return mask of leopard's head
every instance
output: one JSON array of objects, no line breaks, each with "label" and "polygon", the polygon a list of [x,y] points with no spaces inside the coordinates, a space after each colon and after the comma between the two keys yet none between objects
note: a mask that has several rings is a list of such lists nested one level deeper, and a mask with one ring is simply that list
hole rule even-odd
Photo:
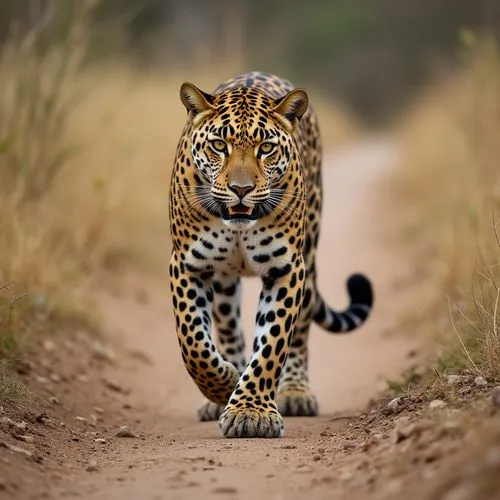
[{"label": "leopard's head", "polygon": [[206,211],[221,217],[226,224],[234,228],[247,228],[257,220],[287,204],[291,186],[280,187],[292,162],[297,161],[298,155],[293,134],[308,106],[308,96],[304,90],[296,89],[278,99],[272,99],[256,89],[244,87],[228,90],[216,95],[207,94],[190,83],[184,83],[180,90],[181,99],[189,114],[191,139],[190,146],[193,163],[199,174],[200,184],[192,194]]}]

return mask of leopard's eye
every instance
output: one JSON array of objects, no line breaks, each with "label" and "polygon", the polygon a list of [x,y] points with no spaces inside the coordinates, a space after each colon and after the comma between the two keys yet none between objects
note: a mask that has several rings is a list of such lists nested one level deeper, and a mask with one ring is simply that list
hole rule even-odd
[{"label": "leopard's eye", "polygon": [[276,145],[270,142],[265,142],[261,144],[259,148],[259,152],[262,154],[269,154],[275,149]]},{"label": "leopard's eye", "polygon": [[214,150],[218,152],[224,152],[227,150],[227,146],[225,142],[224,141],[219,139],[216,139],[211,141],[211,145]]}]

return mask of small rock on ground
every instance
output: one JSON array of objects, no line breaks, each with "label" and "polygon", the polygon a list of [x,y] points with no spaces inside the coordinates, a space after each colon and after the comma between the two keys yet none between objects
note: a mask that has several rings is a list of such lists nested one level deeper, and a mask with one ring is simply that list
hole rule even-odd
[{"label": "small rock on ground", "polygon": [[401,401],[401,398],[397,397],[393,399],[387,405],[390,410],[394,412],[397,411]]},{"label": "small rock on ground", "polygon": [[89,472],[94,472],[98,470],[98,465],[96,461],[94,460],[90,460],[87,465],[86,470]]},{"label": "small rock on ground", "polygon": [[0,424],[19,431],[23,431],[27,429],[27,423],[23,421],[21,422],[17,422],[13,420],[8,417],[1,417],[0,420]]},{"label": "small rock on ground", "polygon": [[434,400],[429,403],[429,407],[431,410],[444,408],[445,406],[446,408],[447,404],[445,401],[439,400]]},{"label": "small rock on ground", "polygon": [[10,444],[6,442],[0,442],[0,446],[9,450],[16,453],[22,454],[26,456],[31,458],[34,454],[32,452],[23,448],[13,445]]},{"label": "small rock on ground", "polygon": [[116,437],[123,438],[135,438],[139,437],[126,426],[121,426],[119,430],[116,434]]}]

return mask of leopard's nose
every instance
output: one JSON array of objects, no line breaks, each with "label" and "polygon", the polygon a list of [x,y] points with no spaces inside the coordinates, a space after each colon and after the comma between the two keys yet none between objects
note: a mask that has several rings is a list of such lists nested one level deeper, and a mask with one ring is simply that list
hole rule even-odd
[{"label": "leopard's nose", "polygon": [[241,185],[234,183],[230,184],[229,185],[229,189],[232,191],[241,199],[247,194],[251,192],[255,187],[255,185]]}]

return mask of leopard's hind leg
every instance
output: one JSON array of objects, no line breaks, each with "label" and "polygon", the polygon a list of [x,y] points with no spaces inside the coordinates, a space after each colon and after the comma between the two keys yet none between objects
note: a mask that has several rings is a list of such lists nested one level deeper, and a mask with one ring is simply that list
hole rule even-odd
[{"label": "leopard's hind leg", "polygon": [[315,301],[315,288],[314,279],[307,277],[306,282],[301,313],[291,342],[289,355],[280,381],[277,399],[278,409],[283,416],[318,416],[318,405],[317,400],[310,388],[308,373],[308,338],[312,315],[313,306]]}]

